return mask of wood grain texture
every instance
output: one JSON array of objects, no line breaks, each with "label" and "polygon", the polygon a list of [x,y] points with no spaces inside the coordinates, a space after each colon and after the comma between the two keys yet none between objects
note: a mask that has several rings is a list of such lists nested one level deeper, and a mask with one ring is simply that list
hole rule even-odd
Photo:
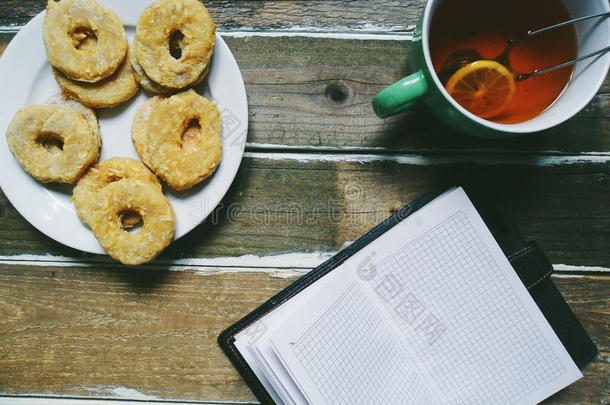
[{"label": "wood grain texture", "polygon": [[110,395],[117,386],[133,389],[147,396],[166,399],[231,400],[253,399],[251,395],[214,341],[219,332],[287,284],[288,280],[271,278],[263,274],[241,274],[214,276],[202,276],[192,272],[171,272],[165,271],[133,272],[104,268],[53,268],[37,269],[30,267],[0,267],[0,391],[5,394],[30,393],[101,396]]},{"label": "wood grain texture", "polygon": [[[238,29],[283,29],[297,27],[321,30],[406,30],[416,23],[421,9],[425,4],[425,0],[378,0],[373,4],[366,0],[319,0],[313,1],[299,0],[295,1],[261,0],[254,1],[242,0],[205,0],[204,2],[220,28],[225,30]],[[46,0],[3,0],[0,4],[0,26],[6,27],[23,25],[45,8]]]},{"label": "wood grain texture", "polygon": [[[381,152],[453,153],[468,150],[482,153],[491,150],[505,152],[580,154],[584,152],[595,153],[608,153],[610,149],[610,137],[606,136],[610,128],[608,109],[610,102],[610,83],[606,82],[598,95],[580,114],[560,126],[540,134],[511,140],[485,140],[462,135],[441,124],[422,106],[392,118],[381,120],[374,115],[370,102],[373,96],[387,85],[409,73],[409,41],[354,40],[294,37],[269,38],[251,37],[247,38],[226,38],[240,65],[246,84],[250,113],[249,148],[277,148],[343,150]],[[0,44],[6,44],[12,35],[4,34],[0,36]]]},{"label": "wood grain texture", "polygon": [[[216,213],[185,237],[173,243],[163,255],[163,259],[248,255],[272,255],[295,252],[336,251],[347,241],[354,240],[402,206],[431,188],[445,183],[466,184],[472,183],[484,188],[499,201],[499,207],[511,213],[525,236],[538,241],[554,263],[609,267],[608,237],[610,230],[610,165],[606,162],[561,164],[552,167],[553,160],[523,157],[511,163],[507,158],[490,156],[483,164],[450,163],[440,158],[415,157],[405,162],[376,157],[371,161],[303,161],[305,155],[291,154],[276,156],[279,160],[270,159],[266,153],[244,158],[236,179]],[[3,195],[0,199],[0,257],[25,254],[74,256],[88,261],[94,258],[59,245],[37,231],[22,218]],[[192,207],[192,220],[197,220],[201,207],[197,204]]]},{"label": "wood grain texture", "polygon": [[[252,401],[252,396],[214,341],[218,333],[292,281],[258,273],[222,273],[203,275],[193,271],[134,271],[120,268],[94,267],[89,268],[51,267],[44,268],[0,265],[0,393],[7,394],[36,392],[58,395],[104,396],[113,391],[113,387],[126,387],[148,396],[163,399],[215,401]],[[607,292],[610,287],[610,277],[555,277],[554,280],[596,342],[602,353],[598,360],[585,369],[585,378],[555,397],[550,403],[599,403],[608,396],[610,341],[609,315],[610,304]]]}]

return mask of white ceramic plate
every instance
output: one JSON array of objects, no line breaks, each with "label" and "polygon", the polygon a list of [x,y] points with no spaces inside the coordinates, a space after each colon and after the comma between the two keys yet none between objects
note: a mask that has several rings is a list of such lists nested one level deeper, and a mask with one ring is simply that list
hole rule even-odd
[{"label": "white ceramic plate", "polygon": [[[44,234],[70,247],[92,253],[104,254],[103,250],[91,232],[78,219],[70,199],[73,185],[44,184],[37,181],[24,171],[12,155],[5,138],[6,130],[16,111],[21,107],[42,103],[61,91],[52,75],[42,38],[44,11],[31,20],[13,39],[0,59],[0,133],[3,138],[0,142],[0,186],[10,201],[23,217]],[[246,139],[248,118],[246,93],[241,73],[231,52],[221,37],[217,34],[214,54],[208,78],[195,89],[205,97],[217,103],[223,117],[223,150],[221,163],[211,178],[190,190],[183,192],[166,191],[176,213],[176,239],[186,234],[204,220],[214,209],[226,193],[236,174],[242,158]],[[141,91],[133,99],[115,108],[97,110],[102,140],[101,160],[116,156],[138,158],[131,141],[130,128],[135,111],[150,95]],[[125,25],[130,42],[133,37],[139,15],[151,1],[97,0],[102,4],[116,12]]]}]

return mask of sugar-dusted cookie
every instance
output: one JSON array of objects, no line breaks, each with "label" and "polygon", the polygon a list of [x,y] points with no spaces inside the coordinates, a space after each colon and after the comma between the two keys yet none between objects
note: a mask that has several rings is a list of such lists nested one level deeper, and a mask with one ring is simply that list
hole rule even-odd
[{"label": "sugar-dusted cookie", "polygon": [[[74,188],[72,200],[75,206],[78,216],[85,225],[89,226],[95,211],[98,210],[104,195],[105,187],[113,183],[127,178],[136,180],[149,185],[160,192],[163,190],[157,177],[140,161],[123,157],[112,157],[92,166],[78,182]],[[134,226],[141,218],[128,217],[129,213],[126,212],[122,219],[124,227],[128,228]]]},{"label": "sugar-dusted cookie", "polygon": [[209,63],[212,55],[215,42],[215,33],[216,27],[205,6],[197,0],[158,0],[145,9],[138,22],[136,29],[136,35],[134,43],[137,63],[141,66],[146,76],[159,85],[167,88],[180,89],[190,86],[199,80]]},{"label": "sugar-dusted cookie", "polygon": [[9,125],[6,135],[9,146],[13,154],[25,170],[35,178],[46,183],[51,182],[74,183],[92,163],[98,159],[101,141],[83,114],[72,109],[55,105],[33,105],[19,110]]},{"label": "sugar-dusted cookie", "polygon": [[220,162],[222,153],[221,124],[220,112],[214,103],[199,95],[193,89],[166,98],[158,97],[147,102],[136,114],[132,128],[132,136],[136,149],[146,165],[171,187],[177,190],[187,189],[204,180],[214,172]]},{"label": "sugar-dusted cookie", "polygon": [[[110,184],[105,187],[98,206],[90,221],[90,226],[95,236],[103,248],[112,258],[128,265],[136,265],[146,263],[152,260],[167,247],[172,240],[175,232],[175,218],[172,206],[167,198],[155,187],[130,178],[126,178]],[[131,211],[139,214],[142,219],[142,227],[136,232],[129,232],[125,230],[122,220],[123,213]]]},{"label": "sugar-dusted cookie", "polygon": [[70,78],[76,80],[87,82],[97,82],[113,74],[124,61],[127,51],[127,39],[123,25],[115,13],[92,0],[63,0],[59,2],[49,0],[45,17],[43,31],[43,37],[50,63]]}]

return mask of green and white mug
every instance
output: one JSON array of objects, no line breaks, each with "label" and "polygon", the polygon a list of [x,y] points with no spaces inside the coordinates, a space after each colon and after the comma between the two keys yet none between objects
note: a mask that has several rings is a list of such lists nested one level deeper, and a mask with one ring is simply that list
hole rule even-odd
[{"label": "green and white mug", "polygon": [[[380,92],[373,100],[373,109],[380,118],[389,117],[407,109],[417,101],[423,100],[434,114],[449,126],[462,132],[481,137],[509,137],[538,132],[560,124],[575,115],[589,103],[604,82],[610,66],[610,53],[582,61],[575,65],[574,72],[565,90],[552,106],[535,118],[515,124],[502,124],[483,119],[471,113],[457,103],[447,92],[436,74],[432,63],[429,46],[430,27],[433,15],[443,1],[455,0],[428,0],[414,35],[412,55],[412,63],[413,73]],[[575,25],[578,45],[578,57],[608,47],[610,35],[610,18],[588,20]],[[607,0],[563,0],[571,16],[578,17],[610,11],[610,6]]]}]

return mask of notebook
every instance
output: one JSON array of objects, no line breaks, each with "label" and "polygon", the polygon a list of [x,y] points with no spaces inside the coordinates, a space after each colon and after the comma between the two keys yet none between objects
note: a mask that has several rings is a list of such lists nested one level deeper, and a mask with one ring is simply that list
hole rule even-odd
[{"label": "notebook", "polygon": [[[548,278],[550,265],[542,259],[536,245],[530,244],[507,256],[462,187],[454,187],[409,205],[331,260],[313,271],[224,332],[218,341],[262,403],[306,405],[311,404],[535,404],[582,377],[579,367],[596,355],[595,347]],[[552,303],[554,316],[543,312],[531,294],[535,290],[543,301]],[[502,233],[511,233],[496,224]],[[524,267],[538,270],[524,272]]]}]

